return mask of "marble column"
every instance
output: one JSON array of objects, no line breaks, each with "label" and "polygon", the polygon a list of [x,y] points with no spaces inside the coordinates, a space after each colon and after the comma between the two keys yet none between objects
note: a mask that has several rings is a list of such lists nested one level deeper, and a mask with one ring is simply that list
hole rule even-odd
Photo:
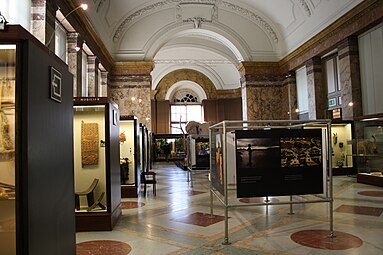
[{"label": "marble column", "polygon": [[288,72],[285,76],[284,83],[284,91],[281,93],[289,95],[288,96],[288,100],[287,101],[283,100],[282,104],[286,104],[288,105],[283,107],[288,109],[287,115],[288,113],[288,119],[290,119],[294,120],[299,119],[299,113],[295,111],[298,107],[297,95],[296,76],[295,71],[290,71],[292,72]]},{"label": "marble column", "polygon": [[318,57],[314,57],[307,61],[306,64],[307,75],[308,97],[309,119],[311,120],[320,119],[324,119],[326,116],[326,112],[328,108],[327,97],[327,89],[322,81],[322,74],[321,59]]},{"label": "marble column", "polygon": [[358,39],[355,37],[347,38],[340,43],[338,47],[338,54],[339,62],[338,64],[342,98],[342,120],[353,120],[353,118],[362,115],[361,85],[360,76],[359,58],[358,43]]},{"label": "marble column", "polygon": [[[53,35],[55,30],[55,26],[56,12],[58,8],[56,1],[50,0],[52,1],[46,0],[31,0],[31,31],[34,36],[40,41],[44,44],[48,43],[48,41]],[[52,39],[50,44],[48,46],[53,52],[55,48],[55,40]]]},{"label": "marble column", "polygon": [[271,120],[288,119],[288,104],[284,105],[283,102],[288,102],[288,95],[284,93],[285,89],[282,76],[280,75],[278,63],[269,62],[265,63],[255,62],[243,62],[239,65],[238,69],[241,75],[242,110],[243,120]]},{"label": "marble column", "polygon": [[106,71],[101,71],[101,91],[100,95],[103,97],[108,97],[109,95],[108,90],[109,92],[108,79],[108,72]]},{"label": "marble column", "polygon": [[91,55],[87,57],[87,76],[88,96],[91,97],[98,97],[99,95],[98,73],[98,65],[99,61],[96,56],[92,55]]},{"label": "marble column", "polygon": [[78,33],[72,32],[67,34],[68,60],[68,68],[70,72],[73,76],[73,93],[74,97],[81,97],[82,95],[82,50],[76,51],[76,47],[78,44],[79,39],[80,41],[79,35]]},{"label": "marble column", "polygon": [[153,69],[153,62],[149,61],[139,61],[135,62],[116,62],[109,75],[110,93],[110,98],[119,105],[120,115],[133,115],[137,117],[140,123],[143,123],[151,131],[151,87],[152,81],[151,72]]}]

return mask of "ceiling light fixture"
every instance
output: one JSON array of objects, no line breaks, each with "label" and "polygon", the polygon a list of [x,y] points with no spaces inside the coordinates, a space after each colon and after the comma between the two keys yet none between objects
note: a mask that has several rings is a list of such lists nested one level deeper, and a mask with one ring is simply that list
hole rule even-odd
[{"label": "ceiling light fixture", "polygon": [[[51,35],[48,41],[45,45],[46,47],[50,47],[49,46],[53,38],[56,33],[57,30],[64,20],[70,15],[74,12],[79,9],[83,9],[84,11],[88,9],[88,5],[83,3],[81,4],[77,7],[71,11],[66,15],[64,17],[62,20],[60,20],[59,24],[55,29]],[[76,51],[78,51],[77,48],[76,46]]]}]

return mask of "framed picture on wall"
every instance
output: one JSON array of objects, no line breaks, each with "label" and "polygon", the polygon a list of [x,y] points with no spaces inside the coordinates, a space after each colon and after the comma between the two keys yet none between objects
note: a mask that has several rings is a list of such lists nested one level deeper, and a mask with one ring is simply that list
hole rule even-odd
[{"label": "framed picture on wall", "polygon": [[62,76],[60,72],[53,67],[51,65],[50,70],[50,97],[51,99],[60,103],[62,102]]}]

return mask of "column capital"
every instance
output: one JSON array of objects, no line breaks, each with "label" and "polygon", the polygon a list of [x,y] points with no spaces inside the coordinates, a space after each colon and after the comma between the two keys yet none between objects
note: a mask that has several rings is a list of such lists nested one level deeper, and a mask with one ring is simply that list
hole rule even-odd
[{"label": "column capital", "polygon": [[154,62],[152,61],[130,61],[126,62],[115,62],[111,72],[112,75],[150,75],[154,67]]}]

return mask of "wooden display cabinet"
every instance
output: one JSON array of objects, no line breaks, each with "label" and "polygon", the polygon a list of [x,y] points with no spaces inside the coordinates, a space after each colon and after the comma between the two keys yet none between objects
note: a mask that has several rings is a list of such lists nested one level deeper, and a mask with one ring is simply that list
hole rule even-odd
[{"label": "wooden display cabinet", "polygon": [[6,26],[6,30],[0,31],[0,111],[1,115],[0,138],[0,255],[24,254],[39,255],[63,254],[74,255],[76,251],[75,228],[73,162],[73,146],[72,142],[73,130],[73,101],[72,97],[73,83],[73,76],[69,73],[67,65],[57,57],[20,25]]}]

